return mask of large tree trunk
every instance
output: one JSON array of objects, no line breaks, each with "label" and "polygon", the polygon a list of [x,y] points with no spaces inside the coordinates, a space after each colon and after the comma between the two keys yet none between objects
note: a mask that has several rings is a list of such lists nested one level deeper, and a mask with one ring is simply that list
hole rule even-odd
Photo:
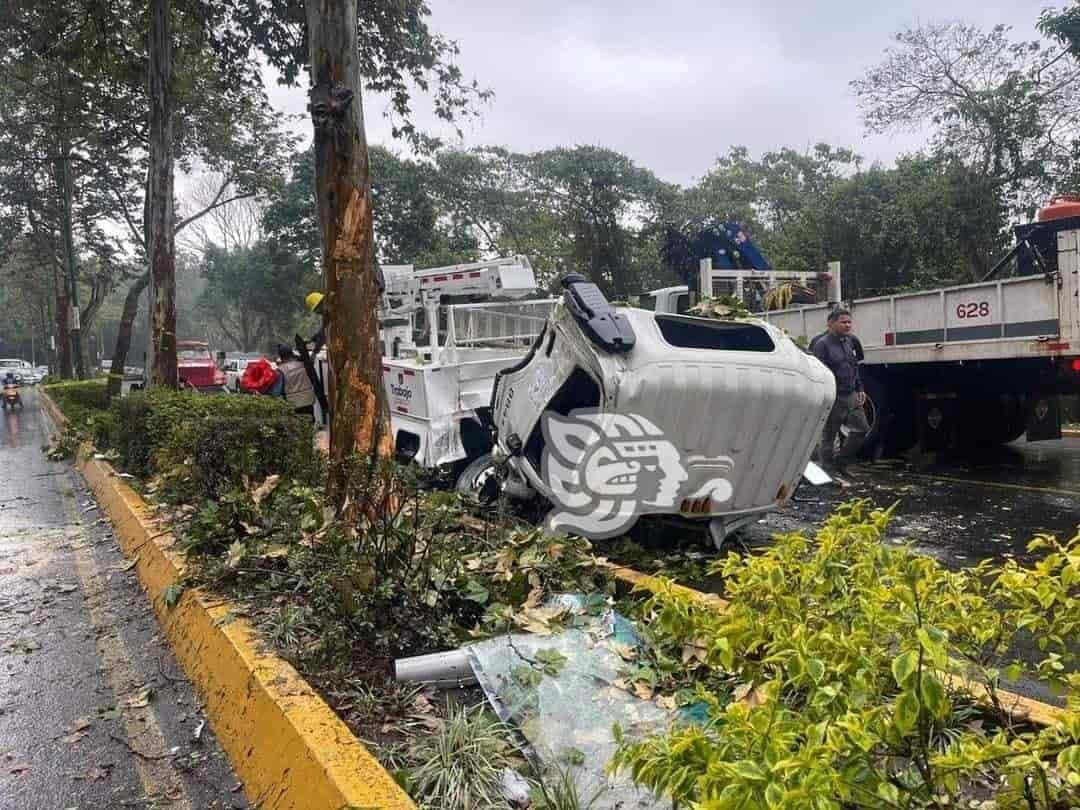
[{"label": "large tree trunk", "polygon": [[82,332],[81,315],[78,301],[77,262],[75,251],[73,231],[72,204],[73,191],[69,157],[66,142],[63,147],[65,151],[57,166],[58,181],[61,199],[61,227],[65,268],[65,282],[68,289],[69,308],[71,315],[70,330],[71,352],[74,359],[75,372],[78,379],[85,379],[86,375],[81,337]]},{"label": "large tree trunk", "polygon": [[125,297],[114,350],[112,360],[108,383],[108,399],[119,396],[128,354],[130,347],[134,321],[137,314],[139,301],[150,280],[150,275],[148,271],[137,279],[129,289]]},{"label": "large tree trunk", "polygon": [[56,309],[55,313],[56,335],[55,345],[57,370],[62,379],[71,379],[73,375],[73,369],[69,328],[70,306],[68,295],[68,288],[63,274],[57,269],[54,274]]},{"label": "large tree trunk", "polygon": [[376,311],[378,292],[374,261],[371,185],[362,110],[357,31],[357,0],[310,0],[306,4],[309,35],[317,199],[329,313],[328,350],[331,368],[332,411],[329,486],[339,509],[344,506],[344,463],[353,453],[370,459],[389,458],[393,449],[386,395],[382,387],[381,358]]},{"label": "large tree trunk", "polygon": [[170,0],[151,0],[151,14],[149,48],[150,133],[149,152],[149,255],[151,270],[150,288],[151,350],[149,381],[151,386],[177,387],[176,326],[175,291],[174,184],[172,147],[173,142],[171,74]]}]

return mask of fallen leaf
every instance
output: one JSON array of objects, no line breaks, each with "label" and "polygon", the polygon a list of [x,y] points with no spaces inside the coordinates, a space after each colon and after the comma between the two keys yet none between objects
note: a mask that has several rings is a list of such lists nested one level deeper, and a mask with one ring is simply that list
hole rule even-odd
[{"label": "fallen leaf", "polygon": [[689,643],[684,644],[682,651],[682,663],[685,664],[695,661],[701,663],[705,663],[707,658],[707,648],[705,643],[701,638]]},{"label": "fallen leaf", "polygon": [[232,569],[239,567],[247,552],[247,546],[242,542],[238,540],[230,545],[225,562],[227,566]]},{"label": "fallen leaf", "polygon": [[72,745],[77,743],[88,735],[90,731],[84,730],[73,732],[60,738],[60,741],[68,745]]},{"label": "fallen leaf", "polygon": [[552,634],[559,619],[567,613],[567,607],[527,607],[513,615],[514,622],[523,629],[531,633],[544,636]]},{"label": "fallen leaf", "polygon": [[539,607],[543,598],[543,588],[532,588],[523,604],[523,608],[527,609]]},{"label": "fallen leaf", "polygon": [[413,710],[420,715],[434,715],[436,711],[433,703],[427,695],[420,693],[413,699]]},{"label": "fallen leaf", "polygon": [[647,684],[641,681],[633,683],[633,693],[638,697],[644,700],[651,700],[653,695],[653,688]]},{"label": "fallen leaf", "polygon": [[96,765],[88,771],[75,777],[77,779],[85,779],[91,781],[99,781],[108,777],[110,766],[102,767]]},{"label": "fallen leaf", "polygon": [[143,708],[148,706],[151,700],[153,693],[152,687],[145,687],[138,692],[123,699],[117,704],[122,708]]},{"label": "fallen leaf", "polygon": [[279,544],[271,546],[264,552],[260,556],[264,559],[273,559],[287,557],[290,552],[289,546]]},{"label": "fallen leaf", "polygon": [[666,710],[671,711],[676,708],[676,700],[674,696],[668,695],[657,694],[654,700],[655,704],[660,708]]},{"label": "fallen leaf", "polygon": [[125,572],[130,570],[136,566],[139,560],[138,555],[136,557],[121,564],[112,567],[113,570]]},{"label": "fallen leaf", "polygon": [[240,524],[244,530],[246,534],[251,535],[257,534],[260,530],[259,527],[253,525],[244,521],[240,521]]},{"label": "fallen leaf", "polygon": [[8,768],[9,774],[16,775],[31,769],[30,763],[18,763]]},{"label": "fallen leaf", "polygon": [[637,651],[635,647],[631,645],[622,643],[616,641],[612,641],[607,645],[625,661],[634,661],[637,657]]},{"label": "fallen leaf", "polygon": [[75,720],[72,726],[72,731],[82,731],[92,726],[94,722],[94,718],[90,716],[83,716]]},{"label": "fallen leaf", "polygon": [[739,703],[749,708],[753,708],[762,705],[767,702],[767,696],[764,686],[759,686],[750,690],[750,684],[744,684],[734,690],[733,695],[734,702]]},{"label": "fallen leaf", "polygon": [[269,495],[277,486],[279,482],[280,476],[276,474],[270,476],[261,484],[251,492],[252,499],[256,505],[259,505],[263,499]]}]

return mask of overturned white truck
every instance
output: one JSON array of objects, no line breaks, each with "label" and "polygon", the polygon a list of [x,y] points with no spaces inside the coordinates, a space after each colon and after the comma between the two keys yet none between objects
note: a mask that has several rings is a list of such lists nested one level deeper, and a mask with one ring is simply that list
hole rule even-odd
[{"label": "overturned white truck", "polygon": [[[724,321],[610,306],[597,286],[573,274],[563,279],[564,293],[526,357],[497,375],[489,411],[495,438],[492,460],[503,490],[518,497],[541,496],[553,506],[547,518],[552,528],[602,538],[626,531],[642,515],[672,515],[693,521],[706,521],[717,546],[731,531],[786,502],[799,484],[836,392],[832,374],[775,328],[758,321]],[[472,467],[479,474],[482,460]]]}]

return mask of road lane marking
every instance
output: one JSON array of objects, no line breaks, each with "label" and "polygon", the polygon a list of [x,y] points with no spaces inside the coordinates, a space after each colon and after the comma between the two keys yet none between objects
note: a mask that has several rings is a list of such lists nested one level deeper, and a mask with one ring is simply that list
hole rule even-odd
[{"label": "road lane marking", "polygon": [[1068,490],[1049,487],[1040,487],[1028,485],[1014,484],[974,479],[965,479],[946,476],[915,473],[900,473],[897,477],[933,481],[944,481],[952,483],[970,484],[996,488],[1024,491],[1055,494],[1075,498],[1080,498],[1080,491]]}]

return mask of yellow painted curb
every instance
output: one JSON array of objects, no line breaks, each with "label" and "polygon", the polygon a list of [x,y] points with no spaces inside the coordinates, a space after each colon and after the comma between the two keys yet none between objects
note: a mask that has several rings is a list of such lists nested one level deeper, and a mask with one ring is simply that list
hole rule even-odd
[{"label": "yellow painted curb", "polygon": [[[204,699],[208,720],[254,807],[269,810],[415,810],[415,804],[341,720],[288,663],[261,650],[253,628],[245,619],[232,617],[229,607],[197,589],[185,590],[175,608],[164,605],[163,592],[180,581],[184,567],[183,554],[174,549],[175,536],[161,529],[142,498],[116,476],[110,464],[91,457],[78,459],[76,465],[110,519],[126,556],[138,560],[135,568],[176,657]],[[44,409],[59,427],[67,420],[43,390]]]}]

